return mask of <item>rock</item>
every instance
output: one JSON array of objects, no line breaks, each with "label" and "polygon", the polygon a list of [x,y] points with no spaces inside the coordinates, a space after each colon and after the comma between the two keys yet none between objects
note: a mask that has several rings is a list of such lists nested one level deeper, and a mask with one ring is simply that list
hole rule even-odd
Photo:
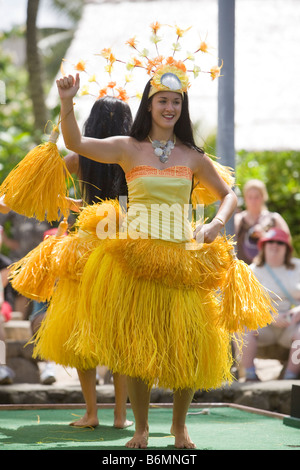
[{"label": "rock", "polygon": [[20,320],[9,320],[8,322],[4,323],[4,328],[6,339],[7,340],[28,341],[32,336],[31,326],[30,321]]},{"label": "rock", "polygon": [[249,390],[242,395],[240,397],[236,399],[235,403],[241,405],[259,409],[270,411],[270,406],[269,402],[268,397],[266,394]]},{"label": "rock", "polygon": [[13,370],[15,374],[14,383],[39,383],[40,379],[40,375],[38,365],[36,360],[32,358],[33,345],[27,345],[26,341],[22,341],[8,340],[6,343],[6,360],[7,366]]}]

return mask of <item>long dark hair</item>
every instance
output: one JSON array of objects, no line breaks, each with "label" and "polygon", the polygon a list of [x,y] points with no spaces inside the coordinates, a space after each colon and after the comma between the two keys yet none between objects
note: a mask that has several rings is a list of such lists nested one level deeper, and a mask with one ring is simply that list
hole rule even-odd
[{"label": "long dark hair", "polygon": [[[151,113],[149,112],[149,108],[152,98],[148,98],[150,88],[151,84],[149,80],[145,88],[140,105],[131,129],[130,136],[135,138],[139,141],[146,139],[150,131],[152,122]],[[199,148],[196,144],[194,138],[192,124],[190,117],[189,111],[188,94],[184,93],[182,104],[182,109],[180,117],[176,123],[174,128],[174,132],[177,138],[178,138],[186,145],[191,148],[193,148],[201,153],[204,153],[203,149]]]},{"label": "long dark hair", "polygon": [[[104,199],[109,198],[114,199],[120,196],[127,196],[128,192],[124,171],[118,164],[105,164],[94,161],[80,155],[79,160],[80,182],[81,196],[85,204],[90,204],[94,202],[99,202],[99,199]],[[90,114],[85,123],[83,132],[85,136],[97,138],[101,139],[118,135],[129,135],[132,123],[132,116],[130,108],[126,103],[116,98],[107,96],[97,100],[92,107]]]}]

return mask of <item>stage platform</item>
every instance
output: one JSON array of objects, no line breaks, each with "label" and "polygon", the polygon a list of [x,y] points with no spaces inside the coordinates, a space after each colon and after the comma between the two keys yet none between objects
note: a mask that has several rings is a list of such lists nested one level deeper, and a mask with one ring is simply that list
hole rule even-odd
[{"label": "stage platform", "polygon": [[[96,429],[74,428],[68,424],[84,414],[84,405],[65,405],[0,405],[0,450],[96,450],[106,452],[112,457],[115,451],[122,451],[126,455],[125,443],[133,436],[134,426],[122,430],[113,428],[113,404],[99,405],[98,415],[101,423]],[[199,450],[300,450],[300,429],[284,423],[285,415],[233,404],[199,403],[190,407],[187,419],[187,424],[190,435],[197,447],[197,451],[185,450],[180,452],[198,455]],[[154,452],[176,452],[174,445],[174,438],[170,433],[172,414],[172,404],[151,404],[149,412],[150,433],[148,451]],[[133,419],[132,410],[128,404],[128,419]]]}]

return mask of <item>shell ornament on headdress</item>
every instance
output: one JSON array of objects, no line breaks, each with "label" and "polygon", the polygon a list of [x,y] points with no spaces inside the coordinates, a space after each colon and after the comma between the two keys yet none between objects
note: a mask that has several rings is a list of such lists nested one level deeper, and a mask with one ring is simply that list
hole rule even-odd
[{"label": "shell ornament on headdress", "polygon": [[[199,65],[195,65],[195,55],[200,52],[205,54],[209,52],[209,47],[206,41],[200,41],[195,51],[192,53],[187,52],[183,58],[179,59],[175,58],[175,54],[178,54],[182,48],[179,40],[192,28],[182,29],[177,26],[171,26],[174,30],[176,39],[171,48],[171,53],[165,57],[159,53],[158,44],[163,39],[157,34],[163,26],[160,23],[156,22],[150,25],[151,33],[151,43],[155,45],[155,55],[151,57],[148,49],[145,48],[138,50],[136,37],[127,40],[125,44],[135,51],[135,55],[131,55],[127,61],[118,59],[113,52],[111,48],[104,48],[98,55],[105,59],[106,63],[104,68],[109,77],[107,84],[103,87],[98,88],[98,93],[93,95],[99,98],[108,95],[127,101],[134,96],[129,95],[126,89],[127,84],[133,80],[133,73],[138,68],[144,69],[151,78],[151,85],[149,97],[160,91],[172,91],[177,92],[183,95],[190,88],[190,76],[195,78],[201,73],[209,74],[213,80],[220,76],[222,65],[214,65],[208,70],[202,70]],[[116,63],[125,65],[125,71],[122,86],[118,86],[113,76]],[[88,73],[85,60],[80,60],[74,67],[76,71]],[[95,73],[91,73],[88,80],[89,84],[93,83],[99,86],[100,80],[97,80]],[[81,96],[91,94],[89,85],[84,85],[80,91]],[[140,93],[135,93],[135,96],[140,97]],[[164,24],[168,29],[170,26]],[[190,62],[191,66],[186,65]]]}]

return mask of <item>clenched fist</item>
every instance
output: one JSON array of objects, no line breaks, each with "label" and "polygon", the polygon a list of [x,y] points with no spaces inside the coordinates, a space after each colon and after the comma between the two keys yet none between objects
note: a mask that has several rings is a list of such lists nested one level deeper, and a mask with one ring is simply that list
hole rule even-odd
[{"label": "clenched fist", "polygon": [[61,100],[66,99],[72,99],[76,94],[80,86],[80,82],[79,73],[78,75],[77,73],[75,78],[71,75],[63,77],[63,78],[57,80],[56,82],[59,94]]}]

